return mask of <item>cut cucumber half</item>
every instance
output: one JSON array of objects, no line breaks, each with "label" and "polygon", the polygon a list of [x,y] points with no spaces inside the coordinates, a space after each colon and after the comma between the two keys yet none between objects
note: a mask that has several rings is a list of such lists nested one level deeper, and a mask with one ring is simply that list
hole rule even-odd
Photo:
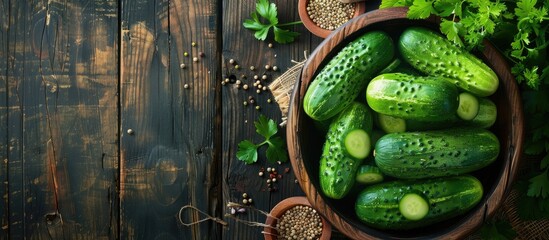
[{"label": "cut cucumber half", "polygon": [[357,182],[363,184],[372,184],[381,182],[385,179],[383,175],[377,166],[367,165],[361,165],[358,170],[357,172],[356,179]]},{"label": "cut cucumber half", "polygon": [[466,120],[471,120],[477,116],[479,109],[479,103],[477,97],[467,92],[464,92],[459,95],[459,105],[457,110],[457,114],[461,119]]},{"label": "cut cucumber half", "polygon": [[408,193],[403,196],[399,202],[399,210],[402,215],[407,219],[415,221],[423,219],[427,214],[429,210],[429,206],[428,202],[422,195],[415,193]]},{"label": "cut cucumber half", "polygon": [[345,136],[344,141],[345,148],[348,154],[355,158],[359,159],[363,159],[367,157],[371,150],[371,142],[369,134],[365,130],[361,129],[356,129],[351,131]]},{"label": "cut cucumber half", "polygon": [[405,132],[406,130],[406,123],[404,119],[387,115],[378,113],[378,122],[380,127],[384,132],[389,133]]}]

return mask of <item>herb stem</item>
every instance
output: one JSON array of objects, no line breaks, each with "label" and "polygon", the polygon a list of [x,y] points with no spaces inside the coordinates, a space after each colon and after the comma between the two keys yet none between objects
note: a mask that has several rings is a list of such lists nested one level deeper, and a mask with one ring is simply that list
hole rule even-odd
[{"label": "herb stem", "polygon": [[279,27],[289,26],[293,25],[300,24],[303,22],[301,21],[293,21],[295,22],[292,22],[281,24],[276,25]]}]

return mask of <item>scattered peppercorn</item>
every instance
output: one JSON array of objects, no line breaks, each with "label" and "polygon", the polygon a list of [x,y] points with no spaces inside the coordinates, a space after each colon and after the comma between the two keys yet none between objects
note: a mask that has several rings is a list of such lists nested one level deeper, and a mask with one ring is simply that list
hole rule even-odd
[{"label": "scattered peppercorn", "polygon": [[253,77],[255,80],[259,79],[259,76],[258,75],[254,75]]},{"label": "scattered peppercorn", "polygon": [[238,64],[233,67],[238,70],[239,68],[240,70],[240,66]]},{"label": "scattered peppercorn", "polygon": [[234,59],[230,59],[229,62],[231,64],[235,64],[235,60]]},{"label": "scattered peppercorn", "polygon": [[260,106],[258,105],[256,106],[255,107],[256,110],[260,110]]},{"label": "scattered peppercorn", "polygon": [[188,52],[184,52],[184,56],[186,57],[190,55],[189,54]]},{"label": "scattered peppercorn", "polygon": [[187,89],[189,88],[189,84],[184,84],[184,88]]},{"label": "scattered peppercorn", "polygon": [[278,69],[278,67],[277,66],[273,66],[272,69],[273,71],[277,71]]},{"label": "scattered peppercorn", "polygon": [[255,67],[254,66],[250,66],[250,70],[253,71],[255,70]]},{"label": "scattered peppercorn", "polygon": [[271,66],[267,64],[266,66],[265,64],[265,69],[268,70],[272,69],[271,68]]},{"label": "scattered peppercorn", "polygon": [[246,102],[245,100],[243,103],[244,106],[247,106],[248,104],[247,100]]},{"label": "scattered peppercorn", "polygon": [[191,44],[193,47],[197,46],[197,43],[193,41]]},{"label": "scattered peppercorn", "polygon": [[250,87],[246,84],[244,84],[243,87],[244,90],[246,90]]},{"label": "scattered peppercorn", "polygon": [[205,53],[203,52],[199,52],[199,56],[201,57],[205,57]]},{"label": "scattered peppercorn", "polygon": [[262,75],[261,79],[264,80],[265,80],[269,77],[268,76],[264,74],[265,75]]},{"label": "scattered peppercorn", "polygon": [[236,80],[236,84],[239,85],[241,84],[241,80]]},{"label": "scattered peppercorn", "polygon": [[272,48],[273,46],[272,42],[271,44],[270,42],[268,45],[269,48]]},{"label": "scattered peppercorn", "polygon": [[272,101],[269,97],[267,100],[267,103],[271,103]]},{"label": "scattered peppercorn", "polygon": [[199,59],[197,57],[193,57],[193,62],[198,62]]}]

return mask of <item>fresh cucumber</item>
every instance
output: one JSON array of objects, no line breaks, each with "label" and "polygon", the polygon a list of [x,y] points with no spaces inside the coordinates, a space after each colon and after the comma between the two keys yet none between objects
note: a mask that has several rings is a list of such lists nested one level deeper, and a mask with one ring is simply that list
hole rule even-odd
[{"label": "fresh cucumber", "polygon": [[483,128],[490,128],[496,122],[497,116],[497,107],[495,103],[491,100],[487,98],[478,98],[478,102],[479,106],[477,115],[473,119],[469,121],[461,121],[460,124],[464,126],[476,127]]},{"label": "fresh cucumber", "polygon": [[324,66],[313,80],[307,90],[303,102],[303,106],[305,113],[313,119],[321,121],[334,116],[340,112],[354,101],[370,80],[393,60],[395,51],[393,42],[389,35],[381,31],[372,31],[361,36],[348,44],[340,51]]},{"label": "fresh cucumber", "polygon": [[[381,183],[365,187],[365,189],[359,193],[355,205],[355,213],[361,221],[370,226],[381,229],[411,229],[428,225],[448,219],[463,214],[471,209],[479,203],[483,195],[483,187],[480,181],[471,175],[464,175],[451,177],[416,180],[399,180]],[[421,216],[425,208],[417,198],[411,199],[402,199],[409,193],[415,194],[419,194],[421,198],[428,202],[428,208],[425,216]],[[418,207],[414,210],[409,207],[402,206],[402,211],[400,204],[404,204],[407,202],[412,202],[419,203]],[[405,217],[407,213],[409,218]]]},{"label": "fresh cucumber", "polygon": [[377,141],[375,148],[375,160],[376,164],[384,174],[398,178],[409,179],[415,179],[435,177],[457,175],[474,171],[487,166],[493,162],[499,155],[500,147],[498,138],[492,133],[486,129],[474,128],[453,128],[441,130],[418,132],[411,132],[387,134]]},{"label": "fresh cucumber", "polygon": [[377,166],[364,164],[360,166],[357,172],[356,177],[356,182],[363,184],[372,184],[382,182],[384,179],[383,173],[381,172]]},{"label": "fresh cucumber", "polygon": [[457,116],[457,114],[451,118],[446,120],[434,120],[430,121],[406,120],[393,120],[396,122],[401,121],[405,121],[404,128],[408,131],[414,131],[437,130],[443,129],[451,127],[466,127],[485,128],[489,128],[496,122],[497,116],[497,107],[493,101],[488,98],[477,98],[478,102],[478,111],[476,115],[473,119],[469,120],[464,120]]},{"label": "fresh cucumber", "polygon": [[[358,140],[362,139],[362,134],[366,132],[369,142],[369,135],[372,131],[373,125],[373,121],[371,111],[366,105],[354,101],[349,107],[345,109],[334,119],[330,125],[323,148],[323,151],[320,159],[319,176],[321,191],[328,197],[335,199],[340,199],[348,194],[355,182],[356,174],[358,168],[371,151],[372,146],[364,143],[352,144],[350,148],[348,144],[348,138],[357,139],[353,135],[358,133]],[[359,148],[364,146],[364,150]]]},{"label": "fresh cucumber", "polygon": [[451,118],[456,112],[459,104],[458,91],[456,87],[448,82],[434,77],[429,77],[417,76],[400,73],[387,73],[378,76],[371,80],[366,89],[366,99],[369,106],[375,111],[382,114],[405,119],[426,120],[442,120]]},{"label": "fresh cucumber", "polygon": [[398,43],[398,47],[404,60],[420,71],[430,75],[443,77],[460,88],[481,97],[492,95],[497,90],[499,83],[499,79],[493,70],[479,59],[470,53],[454,45],[448,40],[435,32],[425,28],[419,27],[408,27],[401,35]]},{"label": "fresh cucumber", "polygon": [[459,103],[457,111],[457,114],[461,119],[466,120],[471,120],[477,116],[479,108],[479,103],[477,98],[473,95],[467,92],[462,92],[459,96]]}]

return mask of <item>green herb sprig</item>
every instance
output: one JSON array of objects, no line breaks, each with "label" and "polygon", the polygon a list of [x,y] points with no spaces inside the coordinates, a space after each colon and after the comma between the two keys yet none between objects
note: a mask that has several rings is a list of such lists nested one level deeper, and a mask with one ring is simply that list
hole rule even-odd
[{"label": "green herb sprig", "polygon": [[[251,13],[251,19],[245,19],[243,23],[244,27],[251,30],[255,32],[254,35],[257,40],[265,41],[271,28],[273,29],[274,36],[274,40],[279,43],[289,43],[294,41],[299,34],[298,32],[295,32],[282,28],[287,26],[294,25],[302,23],[301,21],[297,21],[288,23],[280,24],[278,18],[277,8],[275,3],[271,3],[267,0],[258,0],[256,4],[256,11]],[[259,18],[261,17],[264,21]]]},{"label": "green herb sprig", "polygon": [[278,131],[278,127],[275,121],[271,119],[268,119],[265,115],[260,115],[258,121],[254,121],[256,132],[265,138],[263,142],[256,144],[249,140],[245,140],[241,141],[238,145],[238,150],[236,154],[238,159],[248,164],[252,164],[257,162],[258,156],[258,149],[262,146],[266,144],[268,145],[266,152],[266,157],[268,161],[272,163],[279,162],[286,162],[288,159],[287,153],[285,147],[285,142],[280,136],[275,136]]}]

